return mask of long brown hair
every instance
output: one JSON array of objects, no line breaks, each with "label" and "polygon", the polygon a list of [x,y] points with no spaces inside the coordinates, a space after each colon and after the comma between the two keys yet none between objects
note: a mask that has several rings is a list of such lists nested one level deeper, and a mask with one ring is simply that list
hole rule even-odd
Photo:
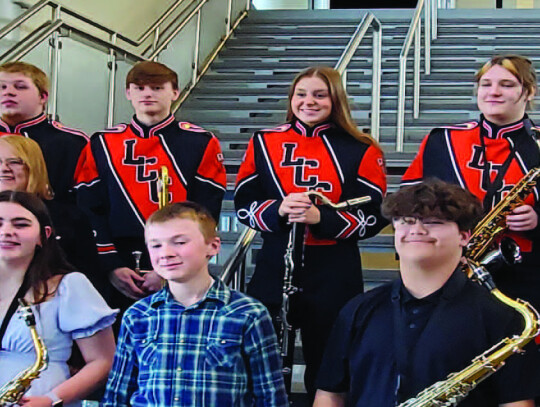
[{"label": "long brown hair", "polygon": [[343,86],[341,75],[337,70],[326,66],[314,66],[301,71],[294,79],[289,90],[288,103],[288,107],[286,119],[290,123],[295,117],[292,110],[291,101],[295,91],[296,86],[301,79],[308,77],[317,77],[324,81],[327,85],[332,103],[332,107],[330,116],[330,120],[355,138],[366,143],[377,145],[376,141],[369,135],[359,130],[351,117],[350,108],[346,92]]},{"label": "long brown hair", "polygon": [[[13,191],[4,191],[0,193],[0,202],[6,202],[15,203],[21,206],[33,214],[39,222],[40,231],[41,245],[36,247],[33,258],[26,272],[25,279],[25,285],[34,292],[35,303],[39,303],[44,301],[55,292],[56,286],[52,288],[49,280],[56,275],[63,275],[73,270],[73,268],[67,261],[57,241],[54,231],[49,213],[43,201],[34,194],[25,192]],[[46,227],[50,227],[52,231],[49,237],[47,236]]]}]

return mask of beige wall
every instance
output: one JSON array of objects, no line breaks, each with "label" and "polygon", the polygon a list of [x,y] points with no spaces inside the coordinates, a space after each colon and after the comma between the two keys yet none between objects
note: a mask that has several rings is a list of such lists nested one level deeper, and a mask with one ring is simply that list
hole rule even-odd
[{"label": "beige wall", "polygon": [[[136,38],[148,28],[159,16],[163,14],[168,7],[176,1],[174,0],[56,0],[60,3],[105,26],[113,29],[131,38]],[[38,0],[32,0],[28,3],[34,3]],[[187,3],[190,1],[183,0]]]},{"label": "beige wall", "polygon": [[[490,9],[495,8],[496,0],[456,0],[456,8],[477,8]],[[540,0],[503,0],[503,4],[504,8],[508,8],[512,9],[519,8],[540,8]]]}]

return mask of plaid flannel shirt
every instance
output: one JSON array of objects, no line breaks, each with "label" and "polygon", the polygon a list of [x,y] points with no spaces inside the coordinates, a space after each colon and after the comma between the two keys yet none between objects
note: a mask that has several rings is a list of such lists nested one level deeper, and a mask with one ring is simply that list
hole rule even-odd
[{"label": "plaid flannel shirt", "polygon": [[124,315],[117,348],[105,395],[101,405],[105,407],[114,406],[199,406],[203,407],[240,406],[288,406],[281,370],[281,363],[276,337],[268,312],[261,303],[241,293],[229,289],[220,280],[216,280],[203,299],[190,307],[185,307],[175,300],[167,288],[139,301],[129,308]]}]

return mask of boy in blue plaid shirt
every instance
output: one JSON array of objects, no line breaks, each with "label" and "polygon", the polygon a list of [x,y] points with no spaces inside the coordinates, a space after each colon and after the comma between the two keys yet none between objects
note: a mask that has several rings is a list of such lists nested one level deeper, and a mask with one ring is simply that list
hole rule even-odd
[{"label": "boy in blue plaid shirt", "polygon": [[281,370],[281,364],[277,342],[270,318],[264,306],[257,301],[241,293],[229,289],[218,279],[214,280],[208,272],[208,260],[219,252],[220,241],[216,234],[216,224],[209,213],[197,204],[186,202],[169,205],[151,215],[146,224],[145,237],[154,270],[168,282],[168,286],[156,293],[135,303],[124,315],[114,362],[102,406],[191,406],[211,407],[240,406],[288,406]]}]

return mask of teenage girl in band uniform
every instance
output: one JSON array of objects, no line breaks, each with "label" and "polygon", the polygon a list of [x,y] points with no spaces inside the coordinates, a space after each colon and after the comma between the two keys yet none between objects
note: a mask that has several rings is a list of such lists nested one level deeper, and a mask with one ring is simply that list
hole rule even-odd
[{"label": "teenage girl in band uniform", "polygon": [[[479,120],[459,125],[436,128],[423,140],[418,154],[403,177],[402,185],[410,185],[431,177],[461,185],[482,201],[486,213],[496,206],[529,170],[540,165],[540,152],[536,141],[540,134],[526,114],[526,108],[532,102],[537,90],[537,81],[534,67],[529,59],[518,55],[493,56],[476,74],[477,92],[477,104],[481,114]],[[519,298],[529,301],[536,309],[540,309],[540,252],[538,246],[540,242],[540,231],[538,216],[540,210],[538,187],[534,189],[522,205],[516,207],[506,219],[509,231],[505,234],[517,242],[521,249],[523,260],[520,264],[504,269],[494,274],[495,281],[502,292],[513,298]]]},{"label": "teenage girl in band uniform", "polygon": [[[263,302],[269,309],[274,318],[278,315],[281,303],[284,271],[284,256],[292,223],[298,224],[293,285],[301,288],[301,292],[293,295],[292,314],[295,323],[301,330],[306,367],[305,380],[307,391],[313,396],[315,379],[330,329],[341,307],[353,296],[363,291],[361,264],[357,241],[376,235],[385,224],[381,217],[379,207],[386,190],[386,181],[383,154],[379,146],[370,136],[359,131],[351,118],[347,97],[339,72],[327,67],[312,67],[298,74],[290,87],[287,122],[275,128],[258,131],[251,139],[237,178],[235,197],[236,211],[240,221],[262,233],[264,243],[257,257],[255,272],[248,288],[248,293]],[[371,202],[353,210],[340,212],[311,200],[306,194],[307,190],[320,192],[335,203],[361,196],[371,196]]]}]

